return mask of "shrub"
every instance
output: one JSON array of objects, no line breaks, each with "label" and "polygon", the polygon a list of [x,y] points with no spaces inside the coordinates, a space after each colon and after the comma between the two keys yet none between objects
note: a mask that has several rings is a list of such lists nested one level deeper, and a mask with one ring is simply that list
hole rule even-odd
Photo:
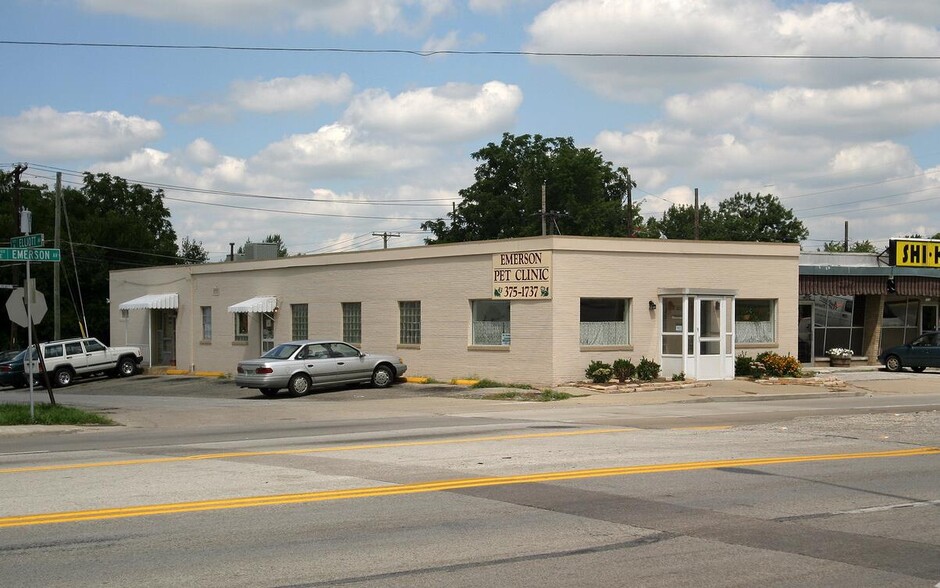
[{"label": "shrub", "polygon": [[745,377],[752,376],[752,372],[751,365],[755,360],[751,357],[741,352],[735,359],[735,376]]},{"label": "shrub", "polygon": [[628,379],[632,378],[636,372],[636,367],[629,359],[618,359],[614,361],[612,368],[614,377],[616,377],[619,382],[623,382]]},{"label": "shrub", "polygon": [[[797,358],[790,355],[783,356],[773,352],[765,352],[760,354],[756,357],[755,362],[762,365],[767,376],[774,377],[795,377],[801,375],[801,366]],[[755,377],[758,377],[755,373]]]},{"label": "shrub", "polygon": [[660,371],[660,365],[652,360],[648,360],[644,355],[636,368],[636,374],[639,379],[645,381],[650,381],[659,377]]},{"label": "shrub", "polygon": [[684,372],[678,372],[680,373],[673,374],[672,377],[672,381],[685,381],[685,376]]},{"label": "shrub", "polygon": [[594,383],[606,383],[610,378],[613,372],[613,370],[610,364],[596,360],[591,362],[585,372],[586,376]]}]

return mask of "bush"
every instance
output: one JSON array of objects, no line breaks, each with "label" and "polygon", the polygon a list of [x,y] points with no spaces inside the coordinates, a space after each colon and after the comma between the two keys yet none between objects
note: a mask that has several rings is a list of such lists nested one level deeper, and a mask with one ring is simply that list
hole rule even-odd
[{"label": "bush", "polygon": [[613,370],[610,364],[600,361],[592,361],[589,365],[585,372],[586,376],[594,383],[606,383],[610,378],[613,372]]},{"label": "bush", "polygon": [[619,382],[623,382],[628,379],[632,378],[636,372],[636,367],[629,359],[618,359],[614,361],[612,368],[614,377],[616,377]]},{"label": "bush", "polygon": [[636,374],[639,379],[645,381],[650,381],[659,377],[660,371],[660,365],[657,363],[644,357],[643,356],[636,368]]},{"label": "bush", "polygon": [[752,357],[745,355],[743,352],[735,357],[735,377],[747,377],[753,375],[751,365],[755,361]]},{"label": "bush", "polygon": [[[801,373],[801,366],[798,360],[791,355],[782,356],[773,352],[765,352],[758,355],[754,362],[763,366],[764,375],[772,377],[798,377]],[[753,375],[756,377],[762,377],[755,374]]]},{"label": "bush", "polygon": [[672,377],[672,381],[685,381],[685,376],[684,372],[678,372],[680,373],[673,374]]}]

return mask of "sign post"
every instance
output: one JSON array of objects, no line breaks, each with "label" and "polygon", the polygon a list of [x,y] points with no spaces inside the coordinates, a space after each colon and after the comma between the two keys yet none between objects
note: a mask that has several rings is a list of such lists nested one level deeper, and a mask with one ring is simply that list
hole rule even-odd
[{"label": "sign post", "polygon": [[[26,283],[24,291],[27,335],[28,341],[27,352],[24,356],[24,362],[28,362],[27,377],[29,383],[30,419],[35,420],[33,393],[34,389],[33,374],[33,362],[31,358],[33,345],[33,331],[34,311],[39,311],[37,322],[44,316],[46,309],[44,297],[38,307],[34,309],[37,299],[37,293],[30,274],[30,261],[49,262],[61,262],[61,253],[59,249],[43,248],[44,238],[43,233],[31,234],[31,213],[27,208],[20,208],[20,228],[24,234],[10,239],[11,248],[0,248],[0,261],[26,261]],[[13,321],[22,324],[12,316],[18,313],[8,309],[18,307],[18,302],[13,298],[18,296],[16,290],[6,305]],[[42,362],[38,341],[36,350],[37,358]],[[49,392],[51,404],[56,404],[50,387]]]}]

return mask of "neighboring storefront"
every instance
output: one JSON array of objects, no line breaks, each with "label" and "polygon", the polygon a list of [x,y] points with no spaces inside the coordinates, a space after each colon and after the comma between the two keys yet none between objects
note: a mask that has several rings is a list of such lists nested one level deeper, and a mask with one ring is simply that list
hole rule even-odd
[{"label": "neighboring storefront", "polygon": [[799,337],[799,359],[803,364],[816,365],[828,363],[827,351],[834,348],[852,349],[854,362],[875,364],[881,350],[910,341],[922,332],[938,330],[938,301],[940,297],[940,241],[920,239],[898,239],[890,241],[889,249],[881,254],[849,253],[803,253],[800,262]]},{"label": "neighboring storefront", "polygon": [[111,341],[144,346],[147,364],[231,373],[239,360],[257,356],[277,342],[305,338],[343,339],[368,351],[399,353],[409,366],[409,374],[441,379],[484,377],[500,381],[548,385],[583,379],[585,369],[592,360],[630,359],[637,364],[644,356],[661,364],[665,377],[681,373],[696,379],[733,379],[735,354],[774,351],[784,355],[797,353],[799,248],[797,244],[741,243],[552,236],[455,244],[116,271],[111,273]]}]

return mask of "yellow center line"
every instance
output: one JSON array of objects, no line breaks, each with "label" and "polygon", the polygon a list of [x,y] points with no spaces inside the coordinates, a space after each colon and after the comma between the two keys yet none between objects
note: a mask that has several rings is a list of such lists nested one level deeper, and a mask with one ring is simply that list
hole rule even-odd
[{"label": "yellow center line", "polygon": [[247,497],[79,511],[0,517],[0,528],[160,515],[280,505],[446,491],[478,487],[551,482],[578,479],[712,469],[727,467],[738,467],[843,460],[940,455],[940,446],[914,449],[876,452],[732,459],[724,460],[631,466],[559,472],[548,472],[509,476],[470,478],[424,482],[410,484],[291,494]]},{"label": "yellow center line", "polygon": [[291,455],[408,447],[428,446],[497,441],[588,435],[631,432],[639,429],[627,427],[623,428],[597,429],[557,432],[460,438],[429,441],[415,441],[390,443],[360,444],[331,447],[319,447],[298,449],[213,453],[184,456],[134,459],[39,466],[28,466],[0,469],[0,474],[58,471],[80,469],[168,463],[207,460],[282,455]]}]

